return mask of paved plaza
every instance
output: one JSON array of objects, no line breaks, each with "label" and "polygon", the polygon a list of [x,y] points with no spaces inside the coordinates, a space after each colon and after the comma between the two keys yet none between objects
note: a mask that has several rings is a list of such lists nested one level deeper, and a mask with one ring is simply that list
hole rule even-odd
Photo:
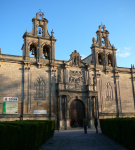
[{"label": "paved plaza", "polygon": [[102,134],[101,130],[99,130],[99,133],[96,133],[94,128],[92,129],[88,129],[88,133],[86,134],[84,134],[83,128],[79,128],[81,129],[63,130],[62,130],[59,132],[56,131],[54,134],[54,137],[53,137],[44,144],[39,150],[127,150],[126,148],[120,145],[112,140],[106,136]]}]

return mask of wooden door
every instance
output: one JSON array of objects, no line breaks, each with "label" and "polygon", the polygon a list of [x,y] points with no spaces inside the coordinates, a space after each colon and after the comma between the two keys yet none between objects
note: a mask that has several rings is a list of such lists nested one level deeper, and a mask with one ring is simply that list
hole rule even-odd
[{"label": "wooden door", "polygon": [[83,125],[83,120],[85,116],[85,110],[83,102],[79,100],[75,100],[71,103],[70,108],[70,117],[71,121],[70,124],[72,128],[74,125],[75,120],[76,118],[79,126],[80,127],[84,126]]}]

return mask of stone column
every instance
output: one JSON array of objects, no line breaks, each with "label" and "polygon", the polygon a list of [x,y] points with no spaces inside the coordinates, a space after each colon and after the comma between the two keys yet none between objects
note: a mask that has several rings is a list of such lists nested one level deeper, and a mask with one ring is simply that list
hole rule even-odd
[{"label": "stone column", "polygon": [[88,85],[90,85],[90,73],[88,68]]},{"label": "stone column", "polygon": [[37,29],[38,25],[37,27],[37,22],[38,21],[34,20],[34,36],[37,36]]},{"label": "stone column", "polygon": [[61,94],[59,97],[59,120],[62,120],[62,113],[61,100]]},{"label": "stone column", "polygon": [[95,97],[95,104],[96,116],[98,119],[98,100],[96,95]]},{"label": "stone column", "polygon": [[92,118],[91,109],[91,97],[89,97],[89,114],[90,120]]},{"label": "stone column", "polygon": [[68,102],[68,98],[66,94],[66,118],[69,119],[69,113]]},{"label": "stone column", "polygon": [[98,54],[95,50],[95,55],[96,65],[98,65]]},{"label": "stone column", "polygon": [[89,108],[89,112],[88,110],[89,114],[88,117],[89,115],[89,128],[91,128],[93,123],[92,122],[92,116],[91,112],[92,114],[91,103],[91,97],[89,95],[88,99],[89,103],[88,102]]},{"label": "stone column", "polygon": [[68,68],[69,67],[65,66],[64,71],[64,83],[68,83]]},{"label": "stone column", "polygon": [[24,82],[23,83],[24,90],[23,93],[24,91],[23,100],[23,113],[26,113],[24,114],[28,113],[29,107],[29,72],[30,66],[29,68],[29,63],[25,63],[24,66],[24,73],[23,78]]},{"label": "stone column", "polygon": [[66,94],[66,120],[67,128],[71,127],[70,126],[69,114],[68,101],[68,96]]},{"label": "stone column", "polygon": [[117,67],[116,56],[116,52],[114,50],[114,62],[115,66],[113,67]]},{"label": "stone column", "polygon": [[59,99],[59,126],[61,130],[63,127],[62,112],[62,103],[60,102],[62,102],[61,98],[62,96],[60,94]]},{"label": "stone column", "polygon": [[94,96],[93,100],[94,104],[94,119],[96,116],[96,100]]},{"label": "stone column", "polygon": [[30,49],[28,47],[28,41],[25,37],[25,56],[27,60],[27,57],[29,57]]},{"label": "stone column", "polygon": [[105,52],[105,66],[109,65],[108,64],[107,59],[107,54]]},{"label": "stone column", "polygon": [[52,54],[51,59],[53,59],[54,61],[55,57],[55,42],[52,42]]},{"label": "stone column", "polygon": [[66,76],[65,74],[66,79],[66,83],[70,82],[68,80],[68,67],[64,68],[66,69]]},{"label": "stone column", "polygon": [[41,49],[41,41],[39,37],[38,44],[38,49],[37,54],[38,52],[38,57],[39,59],[42,58],[43,53],[43,49]]},{"label": "stone column", "polygon": [[108,62],[108,54],[106,54],[106,65],[108,66],[109,65]]},{"label": "stone column", "polygon": [[89,110],[89,102],[87,97],[86,106],[86,113],[87,115],[86,117],[88,120],[89,116],[88,112]]},{"label": "stone column", "polygon": [[85,74],[86,80],[86,85],[88,85],[88,70],[86,70],[86,76]]},{"label": "stone column", "polygon": [[44,26],[45,30],[44,28],[45,33],[45,37],[47,37],[47,23],[46,21],[44,25],[46,26]]}]

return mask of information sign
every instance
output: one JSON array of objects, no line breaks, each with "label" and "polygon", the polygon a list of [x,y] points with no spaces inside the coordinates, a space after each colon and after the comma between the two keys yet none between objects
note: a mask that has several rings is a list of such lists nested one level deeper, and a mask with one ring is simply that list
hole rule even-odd
[{"label": "information sign", "polygon": [[18,102],[3,102],[3,114],[18,114]]},{"label": "information sign", "polygon": [[3,101],[18,101],[18,97],[3,97]]},{"label": "information sign", "polygon": [[33,110],[33,114],[47,114],[47,110]]}]

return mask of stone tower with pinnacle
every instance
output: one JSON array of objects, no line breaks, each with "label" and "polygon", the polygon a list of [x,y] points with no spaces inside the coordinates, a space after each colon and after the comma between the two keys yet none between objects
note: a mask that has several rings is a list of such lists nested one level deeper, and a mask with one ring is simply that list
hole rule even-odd
[{"label": "stone tower with pinnacle", "polygon": [[26,29],[26,31],[23,36],[24,42],[23,46],[22,47],[23,53],[23,57],[25,61],[30,61],[30,54],[33,55],[36,60],[37,64],[41,64],[44,62],[44,58],[45,59],[52,62],[55,58],[55,45],[56,39],[55,39],[53,30],[52,28],[51,35],[49,35],[47,28],[48,21],[45,17],[44,19],[44,13],[38,12],[40,13],[36,13],[36,17],[35,17],[32,19],[33,25],[32,31],[28,33]]},{"label": "stone tower with pinnacle", "polygon": [[116,50],[114,46],[110,44],[109,37],[108,38],[109,34],[109,33],[106,29],[105,25],[101,27],[101,26],[100,24],[99,28],[96,33],[97,35],[97,41],[94,36],[92,39],[92,41],[93,43],[91,47],[92,55],[92,64],[93,62],[96,68],[101,67],[101,64],[105,70],[109,67],[115,67],[117,66],[116,61]]}]

